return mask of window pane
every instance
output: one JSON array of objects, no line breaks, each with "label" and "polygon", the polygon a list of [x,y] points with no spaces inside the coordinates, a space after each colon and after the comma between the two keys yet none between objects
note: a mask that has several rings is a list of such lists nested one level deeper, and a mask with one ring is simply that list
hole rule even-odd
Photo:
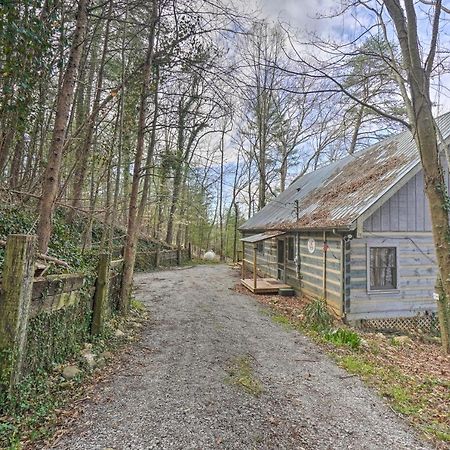
[{"label": "window pane", "polygon": [[397,289],[396,247],[372,247],[370,250],[370,290]]},{"label": "window pane", "polygon": [[294,239],[293,237],[289,237],[288,240],[288,260],[292,261],[294,260],[295,250]]},{"label": "window pane", "polygon": [[261,241],[257,243],[257,251],[262,254],[264,253],[264,241]]}]

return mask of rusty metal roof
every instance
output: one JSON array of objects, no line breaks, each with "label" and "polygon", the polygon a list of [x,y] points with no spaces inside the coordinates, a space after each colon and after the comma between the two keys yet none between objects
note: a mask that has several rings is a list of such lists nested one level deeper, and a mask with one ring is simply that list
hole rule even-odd
[{"label": "rusty metal roof", "polygon": [[[322,229],[340,228],[347,229],[354,228],[356,219],[413,170],[420,162],[418,151],[410,131],[405,131],[368,148],[297,178],[287,189],[241,226],[239,230],[259,230]],[[450,135],[450,112],[437,118],[437,122],[443,138],[447,140]],[[298,219],[297,221],[296,202],[298,200]]]}]

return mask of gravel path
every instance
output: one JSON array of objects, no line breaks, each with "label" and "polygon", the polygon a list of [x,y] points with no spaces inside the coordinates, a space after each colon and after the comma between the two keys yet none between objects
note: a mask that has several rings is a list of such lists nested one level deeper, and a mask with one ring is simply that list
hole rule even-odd
[{"label": "gravel path", "polygon": [[[194,268],[136,275],[137,297],[148,305],[152,318],[144,330],[142,341],[123,357],[122,368],[112,379],[99,387],[99,400],[87,404],[72,433],[59,442],[57,449],[199,449],[409,449],[431,449],[374,394],[359,381],[339,368],[308,339],[273,322],[263,308],[250,297],[238,294],[231,289],[237,279],[233,271],[225,266],[199,266]],[[229,380],[229,369],[237,361],[247,361],[251,366],[251,377],[262,385],[263,393],[259,396],[254,396]]]}]

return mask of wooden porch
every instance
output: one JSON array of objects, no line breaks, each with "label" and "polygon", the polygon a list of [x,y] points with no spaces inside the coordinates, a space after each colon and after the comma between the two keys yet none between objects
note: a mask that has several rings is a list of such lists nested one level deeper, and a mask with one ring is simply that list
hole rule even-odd
[{"label": "wooden porch", "polygon": [[[242,254],[243,254],[241,271],[241,284],[255,294],[278,294],[280,289],[293,289],[289,285],[278,279],[267,277],[263,277],[259,278],[257,274],[257,244],[262,241],[286,234],[282,231],[271,231],[247,237],[241,239],[242,245]],[[251,243],[253,246],[253,262],[252,265],[253,278],[245,278],[246,274],[245,247],[245,243]],[[284,268],[285,262],[285,258],[284,245],[283,248],[283,252],[278,254],[278,267],[281,261]]]},{"label": "wooden porch", "polygon": [[256,294],[278,294],[279,289],[289,289],[292,287],[279,280],[272,278],[258,278],[256,279],[241,279],[241,284],[252,292]]}]

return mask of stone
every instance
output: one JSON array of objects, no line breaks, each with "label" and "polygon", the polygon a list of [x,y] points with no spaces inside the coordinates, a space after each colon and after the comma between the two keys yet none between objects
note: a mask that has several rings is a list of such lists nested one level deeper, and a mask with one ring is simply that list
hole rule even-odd
[{"label": "stone", "polygon": [[366,339],[361,338],[360,342],[360,346],[363,348],[368,349],[370,348],[370,346]]},{"label": "stone", "polygon": [[101,368],[105,366],[106,364],[106,359],[104,357],[100,356],[99,356],[96,361],[96,366]]},{"label": "stone", "polygon": [[75,365],[69,365],[64,368],[62,372],[62,376],[67,380],[71,380],[78,376],[81,372],[81,370]]},{"label": "stone", "polygon": [[392,343],[395,345],[399,345],[401,346],[412,343],[411,337],[403,335],[405,336],[394,336],[392,339]]},{"label": "stone", "polygon": [[82,355],[86,363],[91,370],[95,367],[96,363],[95,356],[93,353],[83,353],[83,355]]},{"label": "stone", "polygon": [[115,332],[115,337],[120,338],[124,337],[125,335],[125,334],[122,330],[118,329]]},{"label": "stone", "polygon": [[105,351],[101,353],[100,353],[99,357],[101,357],[105,359],[105,360],[112,359],[114,355],[113,354],[113,353],[109,351]]}]

